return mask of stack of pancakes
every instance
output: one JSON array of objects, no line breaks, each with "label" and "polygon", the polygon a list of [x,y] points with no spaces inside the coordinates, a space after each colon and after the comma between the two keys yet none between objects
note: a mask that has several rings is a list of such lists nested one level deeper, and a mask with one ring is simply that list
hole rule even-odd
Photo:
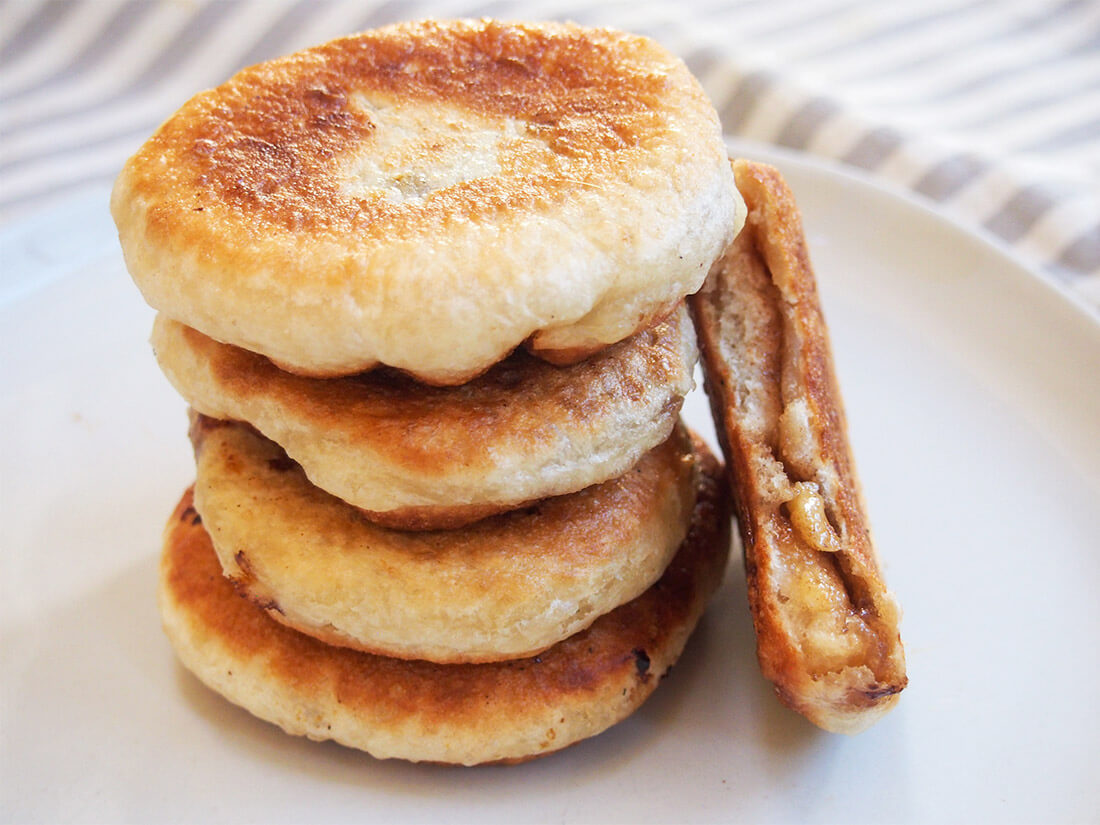
[{"label": "stack of pancakes", "polygon": [[253,68],[188,102],[126,163],[111,202],[128,268],[157,316],[152,339],[159,365],[189,404],[198,475],[165,529],[160,598],[165,627],[183,663],[220,694],[292,733],[342,742],[380,756],[465,764],[528,759],[596,734],[638,708],[678,656],[724,570],[729,545],[729,498],[718,462],[678,419],[696,360],[695,336],[682,299],[697,289],[745,220],[714,111],[682,63],[645,38],[565,24],[523,25],[459,21],[402,24],[343,39]]}]

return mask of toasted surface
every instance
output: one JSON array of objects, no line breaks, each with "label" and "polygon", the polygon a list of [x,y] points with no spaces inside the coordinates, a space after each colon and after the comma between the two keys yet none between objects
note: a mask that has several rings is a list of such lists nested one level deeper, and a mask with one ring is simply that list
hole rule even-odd
[{"label": "toasted surface", "polygon": [[273,621],[263,610],[237,594],[224,575],[188,491],[166,526],[158,600],[165,628],[183,664],[216,692],[292,734],[333,740],[383,758],[463,764],[522,760],[551,753],[602,731],[629,715],[647,698],[681,652],[708,599],[721,582],[729,547],[729,513],[723,478],[710,455],[703,457],[693,525],[679,552],[658,583],[636,599],[599,618],[591,627],[533,658],[489,664],[444,665],[388,658],[325,644]]},{"label": "toasted surface", "polygon": [[126,164],[113,189],[112,208],[128,268],[148,302],[166,315],[223,342],[266,355],[289,370],[308,375],[346,375],[385,363],[433,384],[462,384],[523,344],[557,362],[571,362],[646,327],[699,285],[743,218],[714,110],[683,63],[646,38],[574,25],[452,21],[404,23],[355,35],[244,70],[218,88],[195,96],[161,127]]},{"label": "toasted surface", "polygon": [[898,626],[899,610],[883,581],[873,545],[848,440],[845,416],[798,209],[790,191],[775,168],[745,161],[734,162],[737,183],[750,209],[744,231],[712,270],[702,291],[690,301],[697,325],[707,390],[727,459],[744,542],[749,592],[761,667],[784,702],[826,730],[854,733],[870,725],[895,703],[907,680]]},{"label": "toasted surface", "polygon": [[214,340],[160,315],[151,338],[161,368],[193,408],[209,417],[246,421],[285,449],[316,486],[368,512],[372,520],[407,529],[453,527],[542,498],[569,493],[620,475],[671,434],[684,396],[692,387],[696,354],[694,330],[683,306],[658,324],[574,366],[558,368],[520,351],[472,382],[454,388],[431,388],[389,371],[375,371],[355,377],[324,379],[296,376],[278,369],[268,359]]},{"label": "toasted surface", "polygon": [[414,532],[389,530],[372,523],[352,507],[312,486],[279,447],[246,426],[197,417],[192,428],[197,460],[196,503],[226,573],[239,589],[278,620],[328,642],[396,657],[448,662],[492,661],[534,654],[588,626],[594,619],[640,594],[658,579],[686,534],[693,512],[697,471],[692,442],[682,427],[619,478],[454,530]]}]

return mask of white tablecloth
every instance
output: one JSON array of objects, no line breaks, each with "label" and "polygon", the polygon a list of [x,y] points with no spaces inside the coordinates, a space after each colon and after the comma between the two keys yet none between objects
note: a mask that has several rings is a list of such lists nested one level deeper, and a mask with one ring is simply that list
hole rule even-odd
[{"label": "white tablecloth", "polygon": [[841,162],[918,195],[971,229],[994,237],[1093,310],[1100,306],[1100,4],[1094,0],[925,0],[920,3],[783,0],[648,2],[392,2],[328,0],[202,0],[32,2],[8,0],[0,10],[0,227],[52,206],[90,186],[104,186],[143,139],[194,92],[221,82],[237,68],[339,35],[400,19],[459,16],[570,20],[609,25],[653,36],[687,61],[711,96],[730,135],[784,146]]}]

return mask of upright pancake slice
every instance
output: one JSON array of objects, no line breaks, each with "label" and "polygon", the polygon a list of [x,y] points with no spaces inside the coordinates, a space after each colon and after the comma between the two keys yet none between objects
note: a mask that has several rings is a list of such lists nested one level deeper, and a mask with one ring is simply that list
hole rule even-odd
[{"label": "upright pancake slice", "polygon": [[640,597],[599,618],[589,629],[560,643],[536,657],[492,664],[444,665],[387,658],[327,645],[275,622],[263,610],[237,594],[223,573],[188,491],[166,527],[159,598],[165,628],[183,663],[216,692],[292,734],[335,740],[378,757],[463,764],[523,760],[547,754],[599,733],[629,715],[649,696],[681,652],[708,599],[721,582],[729,547],[727,495],[716,460],[704,453],[691,531],[662,578]]},{"label": "upright pancake slice", "polygon": [[387,370],[347,378],[317,379],[287,374],[261,356],[213,340],[163,316],[157,317],[152,339],[160,367],[193,408],[208,416],[249,422],[299,462],[313,484],[367,512],[373,521],[404,529],[432,529],[456,527],[534,500],[573,492],[620,475],[670,435],[684,396],[692,387],[696,353],[694,329],[683,305],[662,321],[574,366],[557,368],[520,350],[476,380],[458,387],[434,389]]},{"label": "upright pancake slice", "polygon": [[287,370],[306,375],[348,375],[385,363],[433,384],[462,384],[523,345],[557,363],[571,363],[650,325],[696,289],[743,219],[743,207],[729,171],[716,112],[684,64],[648,38],[569,24],[506,24],[492,21],[408,22],[352,36],[244,70],[221,86],[193,97],[126,164],[113,189],[112,210],[129,270],[151,306],[213,338],[268,356]]},{"label": "upright pancake slice", "polygon": [[325,641],[396,657],[448,662],[492,661],[531,655],[588,626],[598,616],[637,596],[657,580],[682,542],[692,518],[697,467],[690,438],[682,427],[620,478],[455,530],[411,532],[390,530],[369,522],[355,509],[314,487],[276,445],[246,427],[199,417],[192,428],[198,466],[194,500],[226,573],[241,591],[282,622]]},{"label": "upright pancake slice", "polygon": [[775,168],[738,160],[733,169],[750,211],[744,230],[711,272],[704,287],[691,301],[699,333],[706,386],[727,460],[744,542],[746,570],[761,667],[785,703],[828,731],[854,733],[868,727],[894,705],[907,682],[897,604],[882,579],[848,441],[845,416],[798,208],[788,187]]}]

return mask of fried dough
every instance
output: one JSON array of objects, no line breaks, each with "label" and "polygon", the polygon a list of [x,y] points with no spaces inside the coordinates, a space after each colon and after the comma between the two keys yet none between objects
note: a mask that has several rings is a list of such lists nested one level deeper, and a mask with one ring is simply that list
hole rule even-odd
[{"label": "fried dough", "polygon": [[600,615],[637,596],[658,579],[687,533],[693,512],[696,480],[695,451],[683,427],[621,477],[457,530],[410,532],[379,528],[343,502],[315,488],[277,446],[245,426],[197,417],[192,429],[197,461],[195,500],[226,574],[240,590],[279,621],[327,642],[401,658],[418,658],[447,663],[503,660],[532,655],[585,628]]},{"label": "fried dough", "polygon": [[188,490],[166,527],[158,600],[165,627],[182,663],[217,693],[288,732],[318,740],[331,739],[379,757],[461,764],[521,761],[550,753],[598,733],[628,716],[650,695],[679,655],[711,595],[721,583],[729,548],[728,492],[714,457],[702,454],[692,529],[660,581],[636,599],[601,617],[586,630],[531,658],[489,664],[447,665],[387,658],[324,644],[272,620],[262,609],[238,595],[224,576]]},{"label": "fried dough", "polygon": [[690,300],[698,332],[706,386],[729,470],[744,546],[749,595],[762,671],[773,682],[782,701],[826,730],[853,733],[866,728],[894,705],[907,680],[899,629],[899,608],[882,580],[847,436],[847,425],[798,209],[789,189],[776,169],[745,161],[733,163],[737,183],[750,209],[744,230],[711,271],[702,290]]},{"label": "fried dough", "polygon": [[315,485],[361,509],[375,522],[402,529],[454,528],[543,498],[570,493],[621,475],[672,433],[684,395],[694,387],[693,371],[697,356],[694,329],[682,305],[666,319],[575,366],[558,368],[521,351],[461,388],[431,388],[384,370],[338,380],[307,378],[283,372],[265,358],[213,340],[161,315],[155,323],[152,339],[157,360],[174,386],[197,411],[215,418],[245,421],[284,448]]},{"label": "fried dough", "polygon": [[111,205],[128,269],[148,303],[167,316],[223,342],[265,355],[290,372],[316,376],[349,375],[384,363],[437,386],[465,383],[522,345],[556,363],[572,363],[653,324],[698,286],[743,219],[744,208],[729,171],[717,113],[682,62],[647,38],[564,23],[512,24],[484,20],[403,23],[354,35],[243,70],[221,86],[193,97],[129,159],[114,185]]}]

